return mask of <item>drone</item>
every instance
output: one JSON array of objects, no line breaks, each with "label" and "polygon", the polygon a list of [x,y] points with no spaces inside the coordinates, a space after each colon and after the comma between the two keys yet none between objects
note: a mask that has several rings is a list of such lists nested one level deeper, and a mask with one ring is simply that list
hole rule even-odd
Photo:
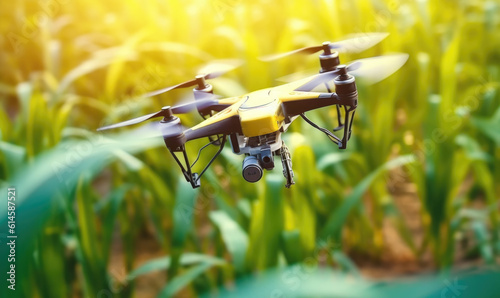
[{"label": "drone", "polygon": [[[294,54],[312,54],[322,51],[319,55],[320,68],[319,73],[275,87],[268,88],[233,97],[223,98],[214,94],[213,86],[206,80],[215,79],[226,71],[199,74],[193,79],[170,87],[144,94],[146,98],[176,89],[193,87],[194,101],[174,106],[165,106],[158,112],[115,124],[101,127],[99,131],[137,124],[155,118],[163,117],[156,126],[167,148],[180,168],[186,180],[194,188],[200,187],[202,176],[222,151],[228,138],[234,154],[245,156],[242,165],[242,176],[247,182],[255,183],[263,177],[264,170],[271,170],[275,168],[274,156],[280,156],[287,189],[295,184],[290,151],[280,136],[286,132],[293,121],[300,117],[307,123],[322,132],[341,149],[346,149],[350,138],[354,115],[358,104],[358,94],[356,84],[356,78],[364,79],[370,83],[381,81],[399,69],[407,60],[408,54],[394,54],[356,60],[348,65],[340,64],[339,52],[358,53],[377,44],[386,37],[387,33],[366,33],[337,42],[325,42],[318,46],[307,47],[289,52],[262,57],[262,61],[273,61]],[[337,126],[331,131],[317,125],[304,114],[309,111],[335,105],[337,112]],[[218,146],[218,150],[199,174],[192,170],[204,148],[211,144]],[[207,137],[210,143],[201,148],[195,162],[191,164],[186,151],[186,142]],[[196,109],[204,120],[191,128],[184,128],[176,115],[188,113]],[[326,92],[313,91],[318,87],[326,87]],[[342,130],[340,137],[333,133]]]}]

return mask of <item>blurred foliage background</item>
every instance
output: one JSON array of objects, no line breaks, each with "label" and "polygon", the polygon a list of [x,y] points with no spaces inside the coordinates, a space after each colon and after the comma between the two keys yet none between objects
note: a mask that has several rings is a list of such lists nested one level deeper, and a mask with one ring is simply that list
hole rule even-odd
[{"label": "blurred foliage background", "polygon": [[[21,0],[0,2],[0,134],[0,187],[5,198],[9,186],[17,187],[16,214],[16,292],[7,289],[5,277],[1,297],[136,297],[214,295],[265,297],[318,296],[428,296],[459,295],[479,297],[499,292],[497,266],[500,253],[499,197],[500,193],[500,1],[421,1],[385,0],[328,1],[211,0],[113,1]],[[341,55],[342,62],[394,52],[405,52],[411,56],[405,66],[391,77],[371,87],[358,83],[360,103],[348,149],[341,152],[320,133],[297,121],[284,138],[291,149],[297,184],[286,190],[279,166],[256,185],[247,183],[240,176],[242,157],[233,155],[228,147],[203,178],[201,189],[191,190],[159,139],[139,140],[129,129],[117,134],[96,134],[96,127],[142,115],[185,98],[185,93],[175,92],[149,99],[138,99],[137,95],[193,78],[198,68],[216,59],[237,58],[245,60],[244,66],[212,82],[218,94],[229,96],[280,84],[275,79],[294,72],[319,68],[317,57],[291,57],[267,64],[258,60],[258,56],[291,50],[362,32],[390,32],[389,37],[374,48],[355,55]],[[1,269],[7,269],[7,207],[5,202],[0,206]],[[334,108],[309,113],[323,127],[334,127]],[[401,281],[396,277],[433,272],[440,274]],[[186,127],[200,121],[198,114],[181,118]],[[207,141],[190,142],[191,155]],[[205,152],[200,163],[206,163],[211,155]],[[392,279],[392,283],[380,283],[380,279]]]}]

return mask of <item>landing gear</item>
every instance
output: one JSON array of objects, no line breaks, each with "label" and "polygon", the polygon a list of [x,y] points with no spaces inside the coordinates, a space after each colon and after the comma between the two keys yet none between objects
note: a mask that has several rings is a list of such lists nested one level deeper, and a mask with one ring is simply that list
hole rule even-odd
[{"label": "landing gear", "polygon": [[[196,164],[200,156],[202,150],[207,147],[210,143],[206,145],[199,150],[198,156],[195,161],[191,164],[188,158],[185,146],[184,144],[175,144],[175,140],[172,140],[168,138],[164,138],[165,143],[169,151],[179,166],[187,182],[189,182],[193,188],[197,188],[201,186],[200,178],[206,171],[223,149],[226,141],[226,136],[221,137],[219,149],[201,172],[200,174],[192,172],[192,167]],[[182,162],[175,153],[181,151],[184,161]]]},{"label": "landing gear", "polygon": [[286,180],[285,188],[289,188],[295,183],[293,179],[294,175],[292,168],[292,164],[291,157],[288,147],[286,146],[284,142],[282,142],[281,153],[280,151],[281,157],[281,159],[283,167],[283,174]]}]

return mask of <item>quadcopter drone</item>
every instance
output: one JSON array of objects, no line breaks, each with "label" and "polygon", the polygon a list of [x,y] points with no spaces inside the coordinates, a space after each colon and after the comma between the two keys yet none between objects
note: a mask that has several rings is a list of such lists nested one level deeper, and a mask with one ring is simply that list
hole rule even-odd
[{"label": "quadcopter drone", "polygon": [[[402,66],[408,58],[408,54],[396,54],[363,59],[355,61],[347,66],[340,63],[339,52],[360,52],[378,43],[388,35],[384,33],[366,33],[362,35],[334,43],[326,42],[319,46],[308,47],[281,54],[262,57],[262,61],[271,61],[293,54],[311,54],[322,51],[319,56],[320,66],[319,74],[314,75],[279,86],[256,91],[239,96],[222,99],[214,94],[212,86],[205,81],[223,75],[221,71],[197,75],[195,79],[146,94],[145,97],[154,96],[175,89],[193,87],[194,101],[173,107],[165,106],[158,112],[115,124],[99,128],[99,131],[136,124],[154,118],[163,117],[157,126],[169,151],[179,166],[186,180],[195,188],[200,187],[200,178],[222,151],[228,137],[233,153],[245,156],[242,166],[242,175],[247,182],[257,182],[263,177],[263,169],[271,170],[275,167],[274,156],[280,156],[287,188],[294,184],[291,156],[290,152],[280,136],[285,133],[292,122],[300,116],[306,122],[322,132],[341,149],[345,149],[350,138],[353,119],[358,102],[358,94],[355,81],[357,77],[363,78],[372,83],[383,80]],[[208,138],[210,143],[201,148],[200,152],[211,143],[220,147],[199,175],[191,170],[198,159],[191,165],[186,150],[186,142],[201,138]],[[335,105],[339,123],[332,131],[318,126],[305,115],[307,111]],[[205,120],[189,129],[184,129],[179,118],[174,115],[189,112],[196,109]],[[326,88],[327,92],[313,92],[319,86]],[[333,132],[343,130],[341,137],[336,136]]]}]

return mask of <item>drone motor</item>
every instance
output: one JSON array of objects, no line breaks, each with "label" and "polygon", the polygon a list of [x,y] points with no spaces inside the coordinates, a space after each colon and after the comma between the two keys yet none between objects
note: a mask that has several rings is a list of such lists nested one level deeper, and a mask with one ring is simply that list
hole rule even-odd
[{"label": "drone motor", "polygon": [[339,57],[339,53],[336,51],[331,52],[330,45],[331,43],[327,41],[323,43],[323,51],[324,52],[319,55],[320,64],[321,68],[320,73],[328,72],[336,69],[336,68],[340,63]]}]

